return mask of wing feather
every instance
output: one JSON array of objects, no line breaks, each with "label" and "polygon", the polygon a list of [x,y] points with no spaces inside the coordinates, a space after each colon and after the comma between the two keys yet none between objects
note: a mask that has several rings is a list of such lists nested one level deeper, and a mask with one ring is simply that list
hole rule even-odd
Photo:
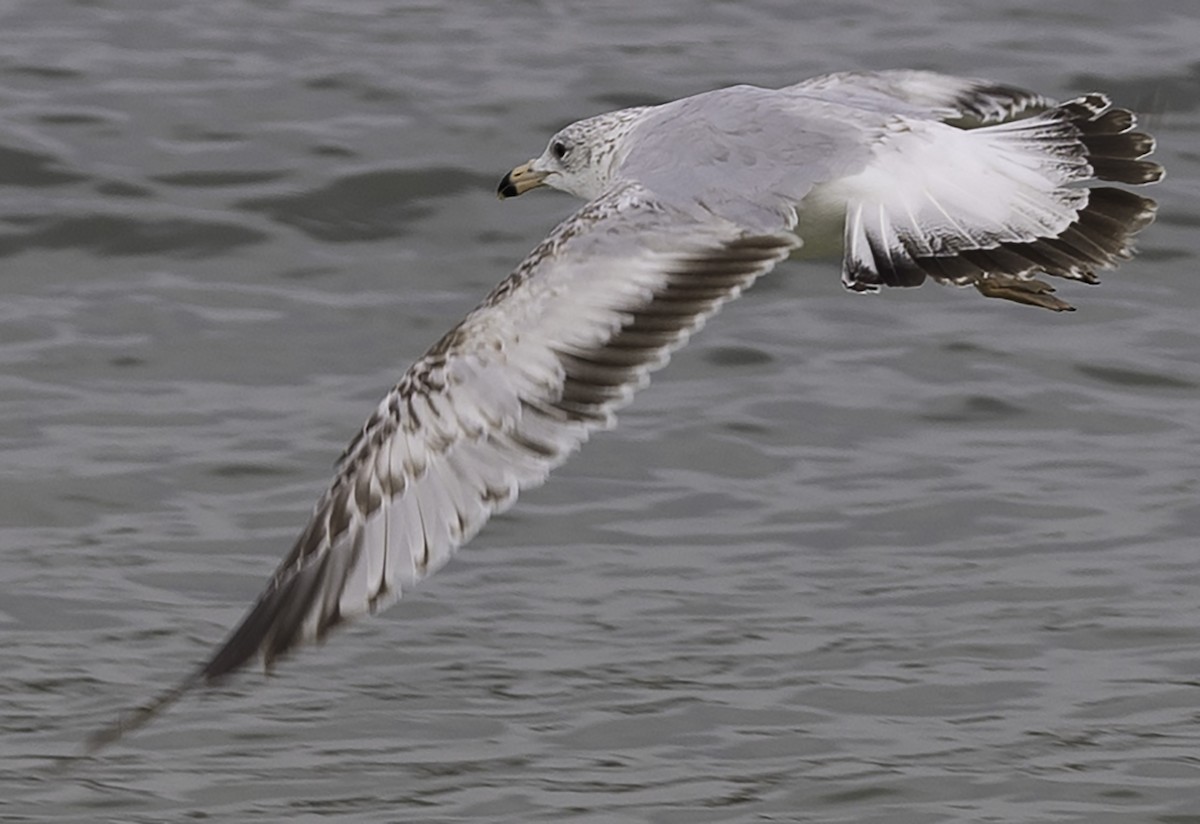
[{"label": "wing feather", "polygon": [[412,366],[379,406],[339,461],[335,478],[293,547],[247,615],[192,679],[90,739],[93,750],[142,724],[193,686],[216,682],[258,657],[266,666],[303,643],[317,640],[346,620],[390,604],[408,588],[439,568],[495,514],[513,504],[519,491],[539,484],[597,429],[611,425],[614,415],[706,318],[792,251],[799,242],[791,233],[750,235],[730,222],[700,220],[664,205],[639,186],[630,184],[592,202],[558,227],[483,303]]},{"label": "wing feather", "polygon": [[[236,632],[204,669],[205,679],[217,680],[256,655],[269,663],[299,643],[316,638],[325,619],[309,617],[337,611],[340,620],[369,611],[380,590],[408,587],[444,564],[456,548],[476,534],[491,515],[513,503],[518,490],[538,484],[616,411],[702,320],[790,252],[798,241],[788,233],[747,238],[733,225],[701,222],[663,207],[641,188],[629,185],[588,205],[554,232],[489,299],[411,368],[344,456],[338,476],[312,516],[319,528],[306,530],[259,603],[282,602],[275,608],[293,624],[298,613],[307,619],[300,632],[261,627],[251,634]],[[357,550],[365,557],[354,564],[328,561],[326,556],[353,557]],[[308,583],[306,570],[320,566],[319,582]],[[293,581],[307,585],[283,598]]]},{"label": "wing feather", "polygon": [[1131,112],[1111,108],[1107,97],[1092,93],[1030,117],[965,130],[930,121],[896,120],[887,137],[876,145],[874,161],[860,173],[837,182],[833,187],[845,195],[846,207],[843,283],[855,291],[873,291],[882,286],[919,286],[927,277],[958,285],[974,285],[982,294],[1061,311],[1072,307],[1052,295],[1053,287],[1032,277],[1039,273],[1096,283],[1096,271],[1130,257],[1135,234],[1154,219],[1154,201],[1111,187],[1092,187],[1099,180],[1135,184],[1155,182],[1162,176],[1162,166],[1142,158],[1154,149],[1153,138],[1130,130],[1137,124]]}]

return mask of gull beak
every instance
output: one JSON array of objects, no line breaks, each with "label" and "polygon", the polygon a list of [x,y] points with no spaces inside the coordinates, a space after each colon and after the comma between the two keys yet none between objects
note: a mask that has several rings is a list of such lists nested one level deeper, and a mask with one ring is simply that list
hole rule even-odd
[{"label": "gull beak", "polygon": [[502,179],[498,187],[498,195],[500,199],[519,195],[542,184],[549,173],[533,170],[533,160],[515,168]]}]

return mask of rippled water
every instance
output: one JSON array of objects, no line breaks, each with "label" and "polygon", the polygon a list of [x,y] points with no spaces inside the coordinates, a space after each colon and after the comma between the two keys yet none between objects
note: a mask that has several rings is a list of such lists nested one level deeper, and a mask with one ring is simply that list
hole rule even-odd
[{"label": "rippled water", "polygon": [[[205,818],[234,821],[911,822],[951,821],[1200,822],[1200,340],[1196,229],[1200,222],[1200,16],[1193,2],[731,3],[469,3],[13,0],[0,12],[0,819],[148,822]],[[716,319],[622,418],[411,598],[280,667],[184,702],[148,729],[62,778],[44,772],[90,729],[185,673],[238,618],[294,537],[343,445],[409,361],[479,299],[574,204],[563,195],[496,203],[497,176],[538,151],[552,129],[585,114],[743,81],[779,86],[826,70],[900,66],[979,74],[1062,97],[1099,87],[1146,114],[1170,173],[1141,256],[1097,288],[1063,287],[1080,312],[1064,317],[932,287],[864,299],[842,291],[833,263],[788,263]]]}]

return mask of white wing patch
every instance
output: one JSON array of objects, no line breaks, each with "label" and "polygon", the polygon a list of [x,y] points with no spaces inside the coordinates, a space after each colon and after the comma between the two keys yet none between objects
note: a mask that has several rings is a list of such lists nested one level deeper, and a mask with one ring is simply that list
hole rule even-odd
[{"label": "white wing patch", "polygon": [[985,294],[1063,311],[1072,307],[1051,295],[1052,287],[1031,277],[1037,272],[1096,283],[1095,269],[1109,267],[1130,256],[1133,235],[1154,218],[1154,202],[1112,187],[1090,188],[1077,185],[1096,178],[1134,184],[1154,182],[1162,176],[1161,166],[1141,159],[1155,148],[1150,136],[1133,131],[1132,113],[1111,107],[1102,95],[1088,95],[1032,117],[969,130],[955,128],[936,121],[895,118],[868,167],[815,193],[817,199],[846,204],[843,282],[854,291],[875,291],[881,286],[917,286],[927,277],[958,285],[973,285]]}]

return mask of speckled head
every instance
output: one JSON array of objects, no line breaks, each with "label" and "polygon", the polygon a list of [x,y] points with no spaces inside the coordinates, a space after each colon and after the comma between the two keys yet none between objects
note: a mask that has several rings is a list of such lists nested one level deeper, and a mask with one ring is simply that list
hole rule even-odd
[{"label": "speckled head", "polygon": [[499,184],[498,193],[501,198],[515,196],[544,185],[590,200],[597,197],[612,185],[614,173],[624,156],[622,149],[625,137],[650,107],[636,107],[599,115],[572,123],[559,131],[551,138],[542,154],[508,173]]}]

